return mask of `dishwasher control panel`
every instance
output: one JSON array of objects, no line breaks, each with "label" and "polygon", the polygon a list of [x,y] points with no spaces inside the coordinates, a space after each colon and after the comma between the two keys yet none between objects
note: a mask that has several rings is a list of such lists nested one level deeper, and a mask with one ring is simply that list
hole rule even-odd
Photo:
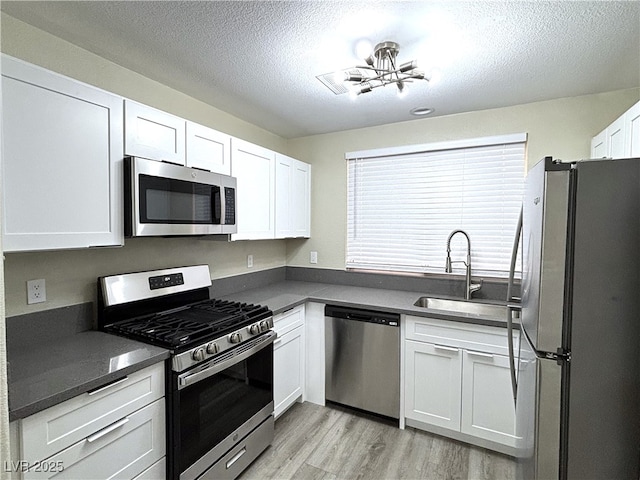
[{"label": "dishwasher control panel", "polygon": [[400,315],[396,313],[376,311],[372,310],[332,305],[325,305],[325,316],[328,317],[344,319],[390,326],[398,327],[399,323]]}]

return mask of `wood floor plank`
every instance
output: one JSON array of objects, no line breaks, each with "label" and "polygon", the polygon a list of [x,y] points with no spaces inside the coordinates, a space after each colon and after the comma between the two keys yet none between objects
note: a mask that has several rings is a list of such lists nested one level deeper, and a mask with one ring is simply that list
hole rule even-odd
[{"label": "wood floor plank", "polygon": [[282,479],[293,478],[296,471],[304,464],[306,460],[326,433],[331,430],[340,417],[344,415],[342,412],[309,403],[295,405],[284,415],[276,421],[275,436],[272,444],[242,475],[241,479]]},{"label": "wood floor plank", "polygon": [[471,447],[469,454],[469,478],[476,480],[511,480],[515,478],[515,462],[508,456],[482,449]]},{"label": "wood floor plank", "polygon": [[324,407],[308,403],[297,403],[276,421],[274,443],[241,475],[240,480],[419,480],[513,480],[515,476],[515,462],[511,457],[411,428],[400,430],[394,422],[335,406]]}]

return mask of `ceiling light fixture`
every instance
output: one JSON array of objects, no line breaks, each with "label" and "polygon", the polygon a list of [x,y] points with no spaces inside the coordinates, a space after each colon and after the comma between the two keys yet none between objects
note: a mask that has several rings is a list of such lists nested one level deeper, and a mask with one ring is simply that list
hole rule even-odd
[{"label": "ceiling light fixture", "polygon": [[397,61],[399,46],[396,42],[386,41],[376,45],[373,52],[364,59],[366,65],[357,66],[340,71],[316,76],[321,82],[336,94],[346,93],[351,90],[358,94],[367,93],[378,87],[395,84],[399,93],[403,93],[406,84],[414,80],[429,80],[422,70],[418,70],[417,60],[408,61],[398,66]]},{"label": "ceiling light fixture", "polygon": [[425,116],[430,114],[434,112],[436,110],[435,109],[427,107],[417,107],[410,110],[410,114],[414,115],[415,116]]}]

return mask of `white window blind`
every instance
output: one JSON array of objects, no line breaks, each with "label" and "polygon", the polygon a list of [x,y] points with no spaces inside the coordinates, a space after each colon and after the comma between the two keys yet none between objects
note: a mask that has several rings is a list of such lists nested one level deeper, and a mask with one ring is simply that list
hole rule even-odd
[{"label": "white window blind", "polygon": [[[403,147],[395,155],[393,149],[348,154],[347,268],[392,271],[444,273],[447,238],[454,229],[463,229],[471,239],[473,274],[505,278],[508,274],[512,246],[524,189],[525,134],[506,137],[494,137],[458,142],[448,149],[446,144],[434,144],[433,151],[429,146]],[[466,239],[458,233],[451,242],[453,261],[466,260]],[[464,264],[453,263],[455,273],[464,273]]]}]

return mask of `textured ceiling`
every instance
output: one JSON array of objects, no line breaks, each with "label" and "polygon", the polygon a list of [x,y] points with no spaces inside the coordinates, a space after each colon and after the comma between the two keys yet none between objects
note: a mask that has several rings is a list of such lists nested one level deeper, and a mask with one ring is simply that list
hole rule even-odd
[{"label": "textured ceiling", "polygon": [[[416,107],[434,107],[436,116],[640,86],[640,1],[510,1],[506,2],[460,1],[205,1],[45,2],[1,1],[0,8],[8,14],[106,58],[282,136],[288,138],[410,120],[409,110]],[[406,97],[398,98],[394,87],[384,87],[354,99],[347,95],[335,95],[317,79],[319,75],[363,63],[355,54],[355,44],[364,37],[374,44],[388,40],[400,43],[399,63],[417,58],[421,68],[433,76],[431,82],[422,81],[409,84]]]}]

